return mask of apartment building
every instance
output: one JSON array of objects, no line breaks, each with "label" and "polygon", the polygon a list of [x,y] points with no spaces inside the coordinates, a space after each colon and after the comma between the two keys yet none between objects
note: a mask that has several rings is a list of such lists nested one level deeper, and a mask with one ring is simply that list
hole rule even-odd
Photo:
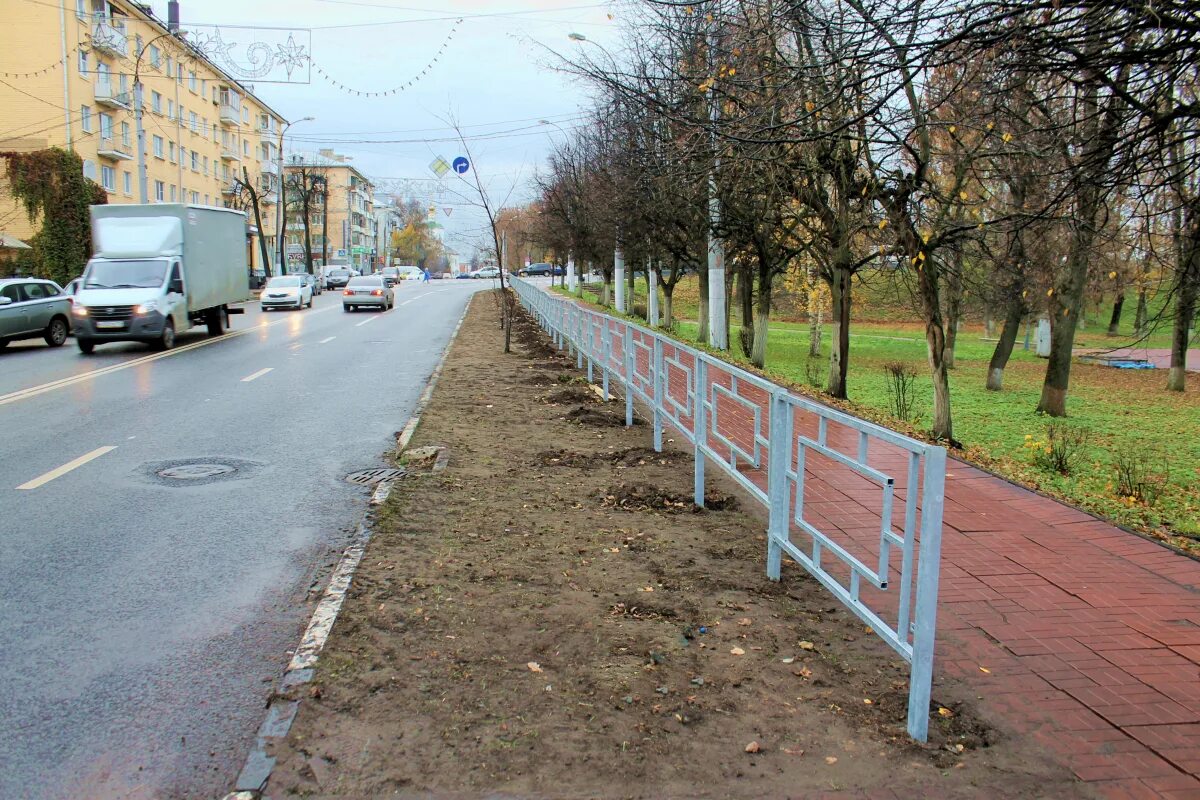
[{"label": "apartment building", "polygon": [[[325,181],[327,186],[327,209],[318,203],[310,203],[310,235],[315,259],[319,260],[322,249],[321,230],[328,230],[327,252],[329,264],[345,264],[366,274],[377,270],[379,254],[376,242],[376,220],[373,201],[374,187],[369,179],[349,163],[349,158],[328,149],[323,149],[314,154],[290,154],[285,163],[285,182],[302,179],[293,176],[305,174]],[[291,260],[303,251],[303,216],[294,199],[288,196],[285,248]]]},{"label": "apartment building", "polygon": [[[147,202],[171,202],[240,207],[234,180],[245,175],[261,190],[264,234],[273,253],[275,208],[278,196],[278,136],[285,119],[244,86],[213,64],[144,5],[124,0],[64,0],[53,3],[21,2],[19,13],[5,15],[5,45],[0,51],[0,71],[21,77],[0,82],[0,102],[6,113],[0,119],[0,150],[31,151],[56,146],[74,150],[82,158],[84,174],[107,190],[109,203],[140,203],[134,94],[135,74],[142,83]],[[16,206],[6,188],[0,185],[0,216],[8,233],[25,239],[34,232],[24,212],[10,213]],[[249,248],[255,265],[259,260],[256,246]]]}]

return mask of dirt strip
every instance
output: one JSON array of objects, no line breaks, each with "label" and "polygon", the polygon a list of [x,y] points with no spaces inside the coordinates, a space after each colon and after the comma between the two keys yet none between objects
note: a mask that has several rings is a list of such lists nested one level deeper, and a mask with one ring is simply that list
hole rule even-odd
[{"label": "dirt strip", "polygon": [[789,563],[779,584],[765,579],[765,515],[730,482],[710,480],[707,510],[691,505],[692,457],[672,442],[655,454],[647,425],[623,428],[623,403],[602,403],[570,361],[554,352],[531,320],[518,320],[512,355],[502,355],[497,308],[489,294],[475,300],[412,444],[448,447],[449,469],[432,474],[415,465],[379,512],[374,535],[288,739],[274,749],[279,759],[268,796],[481,798],[850,797],[1082,797],[1085,790],[1040,748],[981,717],[967,685],[943,680],[935,685],[930,744],[918,747],[904,733],[907,665],[801,569]]}]

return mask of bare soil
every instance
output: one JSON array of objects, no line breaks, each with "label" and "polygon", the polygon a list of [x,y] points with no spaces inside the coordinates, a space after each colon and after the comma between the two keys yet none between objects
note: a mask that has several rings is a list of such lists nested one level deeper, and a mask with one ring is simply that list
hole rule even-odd
[{"label": "bare soil", "polygon": [[267,795],[430,798],[907,797],[1082,797],[1079,783],[1030,741],[996,728],[976,712],[969,688],[948,681],[936,685],[929,745],[916,745],[905,734],[907,666],[802,570],[789,564],[779,584],[765,579],[765,518],[730,482],[710,481],[711,503],[699,510],[691,503],[692,457],[669,441],[663,454],[650,450],[648,427],[628,429],[592,415],[623,420],[623,404],[547,401],[547,388],[577,384],[574,362],[558,355],[528,318],[516,322],[513,354],[502,356],[496,306],[489,298],[476,298],[412,445],[448,446],[450,467],[441,473],[413,473],[399,482],[375,521],[376,530],[289,738],[275,749],[279,760]]}]

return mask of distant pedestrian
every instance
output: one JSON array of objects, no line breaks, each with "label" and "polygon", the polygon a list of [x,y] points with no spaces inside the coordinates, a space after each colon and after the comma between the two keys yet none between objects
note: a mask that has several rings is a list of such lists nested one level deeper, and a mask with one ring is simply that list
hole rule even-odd
[{"label": "distant pedestrian", "polygon": [[430,282],[430,273],[428,268],[423,268],[423,282]]}]

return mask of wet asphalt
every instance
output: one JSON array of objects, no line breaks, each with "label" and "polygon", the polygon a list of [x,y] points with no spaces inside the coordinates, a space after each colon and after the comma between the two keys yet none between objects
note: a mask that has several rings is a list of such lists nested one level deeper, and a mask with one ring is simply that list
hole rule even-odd
[{"label": "wet asphalt", "polygon": [[[405,425],[472,293],[493,282],[451,280],[399,285],[395,311],[343,313],[338,293],[320,295],[311,310],[262,313],[253,304],[232,322],[236,335],[208,344],[202,328],[180,335],[177,351],[160,359],[142,344],[101,344],[92,358],[80,355],[71,340],[57,351],[38,342],[10,344],[0,355],[0,725],[0,798],[219,797],[231,787],[263,715],[265,701],[303,629],[325,574],[365,510],[370,490],[343,481],[352,470],[375,467]],[[200,462],[231,468],[198,480],[165,480],[158,470]],[[34,488],[17,489],[89,453],[95,458]]]}]

